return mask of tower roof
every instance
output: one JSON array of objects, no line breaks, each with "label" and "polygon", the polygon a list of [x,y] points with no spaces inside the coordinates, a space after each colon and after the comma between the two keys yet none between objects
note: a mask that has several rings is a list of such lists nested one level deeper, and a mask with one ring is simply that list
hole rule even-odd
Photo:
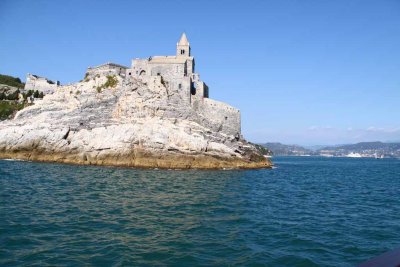
[{"label": "tower roof", "polygon": [[189,45],[189,41],[188,40],[185,33],[182,33],[181,37],[178,43],[178,45]]}]

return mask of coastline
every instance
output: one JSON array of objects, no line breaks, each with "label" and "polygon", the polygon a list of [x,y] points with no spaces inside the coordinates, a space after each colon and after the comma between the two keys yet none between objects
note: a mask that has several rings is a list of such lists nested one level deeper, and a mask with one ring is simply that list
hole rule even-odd
[{"label": "coastline", "polygon": [[208,155],[197,154],[191,155],[176,153],[155,153],[142,150],[135,150],[128,154],[104,154],[95,156],[89,153],[66,153],[31,150],[32,151],[0,151],[0,159],[26,160],[36,162],[63,163],[81,165],[108,166],[120,167],[143,168],[176,169],[203,169],[207,170],[236,169],[251,169],[272,168],[273,164],[269,159],[253,161],[239,158],[230,158]]}]

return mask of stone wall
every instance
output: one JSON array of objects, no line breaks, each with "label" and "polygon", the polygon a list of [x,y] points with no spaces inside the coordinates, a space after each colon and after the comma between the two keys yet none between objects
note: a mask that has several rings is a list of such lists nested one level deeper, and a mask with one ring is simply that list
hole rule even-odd
[{"label": "stone wall", "polygon": [[58,81],[56,82],[51,81],[46,78],[37,76],[37,75],[28,74],[26,79],[25,90],[30,90],[42,92],[45,94],[50,94],[54,93],[57,88],[60,84]]},{"label": "stone wall", "polygon": [[205,99],[200,100],[199,107],[199,112],[205,117],[216,125],[218,125],[218,129],[216,130],[224,133],[230,135],[237,136],[241,136],[241,124],[240,111],[233,107],[222,102],[207,98],[203,98]]},{"label": "stone wall", "polygon": [[152,76],[158,76],[160,75],[168,79],[173,78],[184,77],[185,71],[185,64],[149,64],[150,74]]},{"label": "stone wall", "polygon": [[208,87],[203,81],[194,81],[192,82],[191,95],[191,99],[196,99],[209,98]]},{"label": "stone wall", "polygon": [[152,63],[147,59],[134,59],[132,62],[132,67],[126,71],[128,77],[152,77],[157,76],[162,77],[162,79],[169,88],[174,89],[178,89],[185,92],[182,94],[186,97],[185,102],[190,102],[190,89],[191,85],[190,78],[186,74],[185,76],[186,63]]},{"label": "stone wall", "polygon": [[95,67],[89,67],[86,72],[85,79],[91,79],[95,77],[96,75],[98,76],[117,75],[125,78],[127,67],[120,65],[112,63],[108,63]]},{"label": "stone wall", "polygon": [[146,75],[149,73],[148,66],[148,59],[141,59],[135,58],[137,59],[133,59],[132,62],[131,68],[127,69],[126,71],[127,77],[130,76],[137,77],[141,75]]}]

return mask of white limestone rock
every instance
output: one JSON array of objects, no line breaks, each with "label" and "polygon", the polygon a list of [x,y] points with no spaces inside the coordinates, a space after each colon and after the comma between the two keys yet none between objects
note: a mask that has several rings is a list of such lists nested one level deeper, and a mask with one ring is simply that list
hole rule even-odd
[{"label": "white limestone rock", "polygon": [[246,153],[242,148],[245,141],[241,140],[234,136],[207,127],[216,123],[213,120],[193,111],[191,107],[180,103],[181,96],[179,91],[164,86],[159,77],[152,77],[146,80],[136,79],[125,80],[119,76],[115,76],[119,83],[113,88],[96,89],[107,81],[107,77],[96,77],[89,81],[66,86],[60,86],[54,94],[46,95],[43,99],[28,107],[18,112],[13,120],[4,121],[0,123],[0,151],[5,155],[12,153],[40,153],[60,155],[80,155],[85,158],[89,158],[96,164],[102,164],[95,160],[105,155],[129,155],[140,150],[156,155],[199,155],[229,159],[244,159]]}]

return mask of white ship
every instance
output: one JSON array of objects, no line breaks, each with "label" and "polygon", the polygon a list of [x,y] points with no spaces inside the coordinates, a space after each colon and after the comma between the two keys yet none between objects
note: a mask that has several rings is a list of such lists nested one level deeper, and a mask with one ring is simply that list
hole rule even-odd
[{"label": "white ship", "polygon": [[355,158],[360,158],[363,156],[359,153],[354,153],[353,152],[349,153],[346,157]]}]

